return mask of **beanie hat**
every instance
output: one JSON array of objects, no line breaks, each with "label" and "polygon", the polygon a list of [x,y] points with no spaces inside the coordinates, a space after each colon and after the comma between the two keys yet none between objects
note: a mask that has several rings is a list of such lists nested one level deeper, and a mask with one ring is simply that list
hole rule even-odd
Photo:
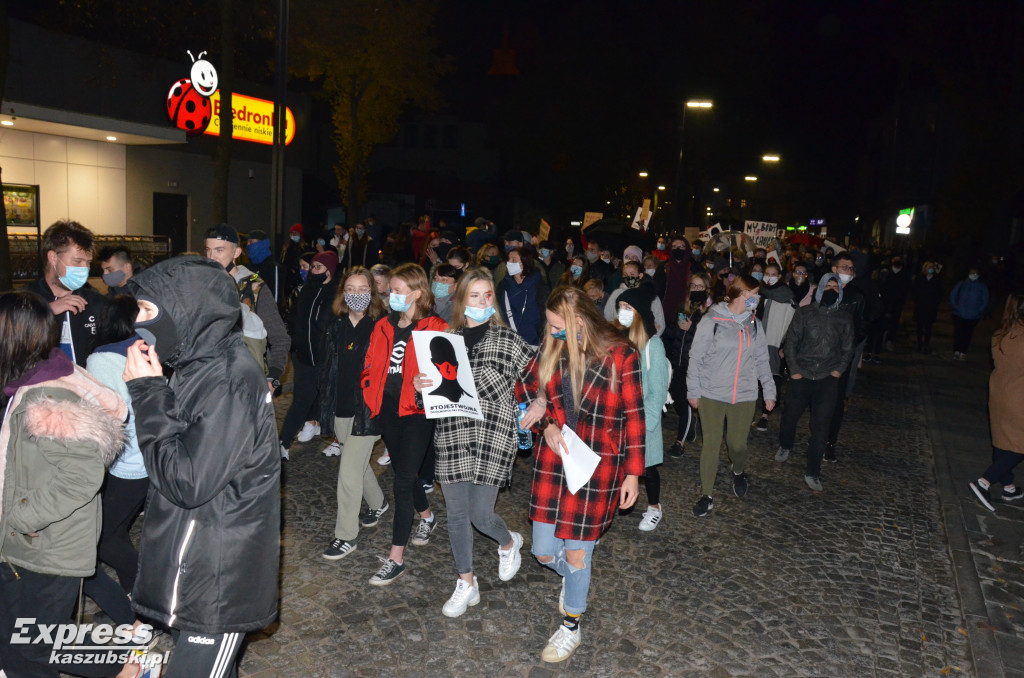
[{"label": "beanie hat", "polygon": [[635,245],[627,247],[624,251],[623,260],[627,261],[631,259],[638,262],[642,262],[643,258],[643,252],[641,248]]},{"label": "beanie hat", "polygon": [[656,295],[653,286],[645,285],[639,287],[625,290],[618,296],[617,301],[626,303],[634,309],[636,314],[643,321],[645,329],[650,337],[655,336],[656,332],[652,304]]},{"label": "beanie hat", "polygon": [[338,265],[338,258],[336,253],[326,251],[318,254],[313,257],[313,263],[319,262],[327,268],[333,279]]},{"label": "beanie hat", "polygon": [[291,226],[289,230],[290,233],[295,233],[297,232],[300,236],[303,235],[303,227],[301,223],[296,223]]}]

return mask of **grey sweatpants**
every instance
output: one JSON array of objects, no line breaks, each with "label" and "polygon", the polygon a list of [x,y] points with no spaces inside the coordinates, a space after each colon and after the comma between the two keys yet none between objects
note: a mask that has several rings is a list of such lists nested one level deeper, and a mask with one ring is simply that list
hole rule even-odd
[{"label": "grey sweatpants", "polygon": [[513,539],[503,519],[494,512],[498,488],[493,486],[476,485],[470,481],[442,485],[448,516],[448,528],[451,547],[459,575],[473,573],[473,531],[474,527],[503,547]]},{"label": "grey sweatpants", "polygon": [[359,513],[362,501],[365,500],[368,508],[379,509],[384,505],[385,499],[375,475],[369,465],[372,449],[379,436],[356,436],[351,434],[354,419],[335,417],[335,434],[342,447],[337,485],[337,494],[338,508],[335,532],[335,537],[347,541],[355,541],[359,531]]}]

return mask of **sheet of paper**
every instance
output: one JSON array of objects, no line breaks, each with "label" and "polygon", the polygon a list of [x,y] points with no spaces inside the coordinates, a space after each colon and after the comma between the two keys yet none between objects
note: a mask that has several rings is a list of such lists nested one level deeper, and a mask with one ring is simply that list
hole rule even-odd
[{"label": "sheet of paper", "polygon": [[567,487],[574,496],[578,490],[589,481],[601,460],[601,456],[596,453],[571,429],[567,425],[563,425],[561,432],[569,451],[567,455],[562,449],[558,450],[562,461]]}]

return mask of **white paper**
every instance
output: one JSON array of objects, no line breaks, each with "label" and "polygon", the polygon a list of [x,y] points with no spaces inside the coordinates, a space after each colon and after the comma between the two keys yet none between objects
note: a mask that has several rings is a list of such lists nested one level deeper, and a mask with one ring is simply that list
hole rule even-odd
[{"label": "white paper", "polygon": [[[414,331],[411,336],[419,369],[433,384],[421,392],[426,418],[432,419],[461,416],[482,420],[483,418],[463,337],[453,333],[429,331]],[[444,366],[454,378],[443,379],[439,367]]]},{"label": "white paper", "polygon": [[569,451],[569,455],[559,448],[558,452],[561,458],[567,487],[573,496],[583,486],[588,483],[601,460],[601,456],[596,453],[571,429],[567,425],[563,425],[561,432],[563,438]]}]

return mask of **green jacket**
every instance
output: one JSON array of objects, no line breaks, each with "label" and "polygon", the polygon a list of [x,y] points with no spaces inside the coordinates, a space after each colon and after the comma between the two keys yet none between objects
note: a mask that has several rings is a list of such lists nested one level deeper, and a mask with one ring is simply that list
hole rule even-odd
[{"label": "green jacket", "polygon": [[99,491],[107,467],[124,446],[124,425],[109,412],[67,387],[61,387],[59,379],[20,389],[12,399],[9,413],[3,425],[0,441],[5,441],[5,459],[0,469],[2,488],[2,512],[0,516],[0,559],[13,566],[39,573],[75,577],[92,576],[96,566],[96,548],[101,526],[101,507]]}]

